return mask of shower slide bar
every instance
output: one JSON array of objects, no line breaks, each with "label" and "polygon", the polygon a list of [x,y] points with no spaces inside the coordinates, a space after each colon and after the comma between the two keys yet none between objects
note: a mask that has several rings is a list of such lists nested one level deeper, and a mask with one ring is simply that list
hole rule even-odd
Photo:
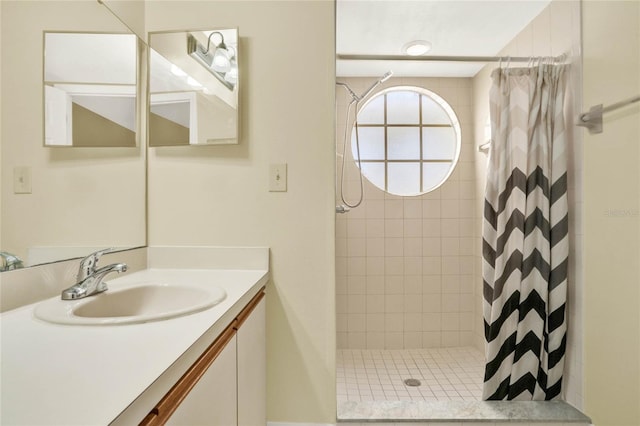
[{"label": "shower slide bar", "polygon": [[515,56],[443,56],[429,55],[419,56],[397,55],[372,55],[350,54],[336,54],[336,60],[368,60],[391,61],[428,61],[451,62],[528,62],[538,60],[553,60],[553,62],[564,62],[567,58],[566,53],[556,57],[530,56],[525,56],[521,57]]},{"label": "shower slide bar", "polygon": [[640,101],[640,95],[621,101],[605,107],[602,104],[596,105],[590,108],[589,112],[580,114],[578,118],[578,123],[575,125],[587,128],[590,134],[598,134],[603,132],[603,127],[602,118],[603,114],[632,104]]}]

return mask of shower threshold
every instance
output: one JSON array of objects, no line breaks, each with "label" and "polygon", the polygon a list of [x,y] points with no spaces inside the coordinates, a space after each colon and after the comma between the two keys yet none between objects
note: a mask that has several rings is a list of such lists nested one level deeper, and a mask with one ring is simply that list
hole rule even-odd
[{"label": "shower threshold", "polygon": [[590,418],[564,401],[544,401],[540,402],[520,401],[359,401],[343,401],[338,403],[337,412],[338,423],[367,423],[371,422],[382,423],[387,422],[392,423],[409,422],[413,423],[426,422],[457,422],[462,423],[503,422],[550,423],[572,423],[578,425],[587,425],[591,423]]}]

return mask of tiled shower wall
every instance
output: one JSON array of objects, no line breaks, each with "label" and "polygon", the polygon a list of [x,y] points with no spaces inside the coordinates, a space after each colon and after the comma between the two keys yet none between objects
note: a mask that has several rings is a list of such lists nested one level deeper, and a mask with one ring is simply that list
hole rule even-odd
[{"label": "tiled shower wall", "polygon": [[[425,88],[444,98],[453,108],[461,124],[462,144],[460,158],[454,172],[447,182],[437,190],[421,196],[401,197],[388,194],[364,180],[364,198],[361,205],[345,214],[338,214],[336,220],[337,344],[339,349],[394,349],[462,346],[471,345],[474,316],[474,260],[480,245],[474,242],[475,186],[472,99],[471,78],[392,78],[379,88],[408,85]],[[337,182],[340,186],[344,132],[347,125],[349,141],[353,119],[346,124],[345,117],[349,97],[343,87],[337,86]],[[345,176],[345,198],[352,204],[359,200],[359,175],[348,143]],[[363,93],[376,78],[337,78],[345,82],[357,93]],[[342,203],[338,193],[337,205]]]},{"label": "tiled shower wall", "polygon": [[[575,126],[575,118],[582,108],[581,25],[580,0],[554,0],[501,51],[500,55],[525,56],[559,56],[565,53],[571,66],[565,103],[565,127],[567,131],[569,153],[568,160],[569,238],[570,245],[569,262],[567,316],[568,332],[563,389],[564,399],[579,409],[583,406],[583,293],[583,257],[582,238],[583,234],[582,169],[582,131]],[[490,85],[490,72],[497,64],[489,64],[473,78],[475,131],[478,140],[482,140],[484,133],[484,124],[488,116],[488,96]],[[480,244],[482,220],[483,195],[486,173],[487,156],[476,151],[477,201],[476,208],[478,212],[476,226],[477,244]],[[483,347],[482,312],[482,288],[479,284],[476,288],[475,303],[477,316],[474,320],[474,342],[476,347]],[[475,264],[476,282],[482,282],[481,263],[481,252],[478,252]]]}]

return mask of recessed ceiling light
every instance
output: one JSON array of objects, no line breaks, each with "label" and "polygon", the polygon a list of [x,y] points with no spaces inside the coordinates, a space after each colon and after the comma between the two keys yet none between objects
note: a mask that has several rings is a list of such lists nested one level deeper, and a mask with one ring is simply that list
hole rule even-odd
[{"label": "recessed ceiling light", "polygon": [[430,42],[422,40],[414,40],[404,45],[402,49],[403,53],[412,56],[418,56],[422,55],[426,53],[430,50],[432,46]]}]

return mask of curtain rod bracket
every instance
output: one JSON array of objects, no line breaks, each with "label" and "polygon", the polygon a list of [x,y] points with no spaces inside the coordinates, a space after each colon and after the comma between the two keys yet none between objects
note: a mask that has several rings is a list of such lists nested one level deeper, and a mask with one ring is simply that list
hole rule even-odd
[{"label": "curtain rod bracket", "polygon": [[605,107],[601,104],[592,107],[589,112],[580,114],[577,121],[576,125],[584,127],[588,129],[590,134],[597,134],[602,133],[603,129],[602,120],[603,113],[613,111],[640,101],[640,95],[636,96]]},{"label": "curtain rod bracket", "polygon": [[602,121],[603,115],[603,106],[601,103],[590,108],[589,112],[581,114],[578,118],[576,125],[587,128],[590,134],[597,134],[602,133],[603,129]]}]

